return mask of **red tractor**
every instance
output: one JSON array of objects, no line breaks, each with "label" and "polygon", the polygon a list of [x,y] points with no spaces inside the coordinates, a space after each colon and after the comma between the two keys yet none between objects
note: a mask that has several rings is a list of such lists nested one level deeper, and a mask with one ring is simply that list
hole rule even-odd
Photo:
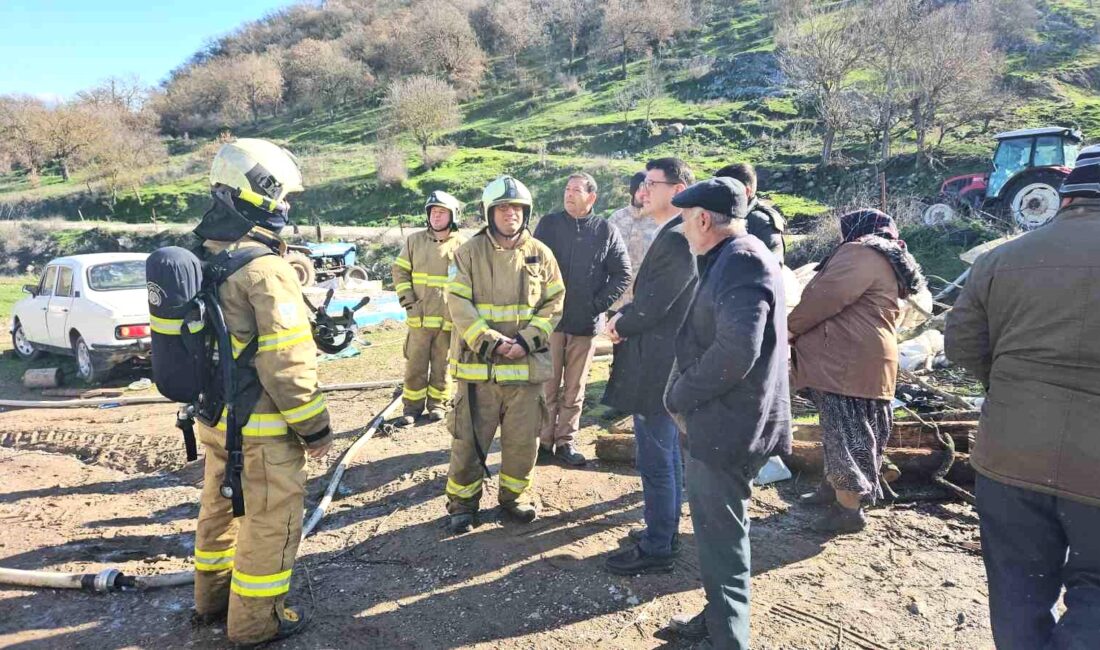
[{"label": "red tractor", "polygon": [[993,171],[949,178],[942,184],[939,196],[923,210],[922,219],[927,226],[953,222],[963,212],[1006,218],[1023,230],[1032,230],[1045,224],[1053,218],[1060,206],[1059,188],[1074,166],[1078,151],[1083,140],[1080,131],[1072,128],[1048,127],[1001,133],[995,136],[998,146],[993,158]]}]

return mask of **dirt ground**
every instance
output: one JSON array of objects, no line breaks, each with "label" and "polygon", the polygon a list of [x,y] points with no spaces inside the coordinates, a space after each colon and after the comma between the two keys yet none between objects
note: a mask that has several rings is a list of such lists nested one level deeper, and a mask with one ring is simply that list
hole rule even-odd
[{"label": "dirt ground", "polygon": [[[684,550],[671,575],[614,577],[602,569],[602,556],[620,547],[626,534],[641,519],[642,497],[638,474],[630,467],[593,462],[581,470],[542,465],[535,476],[541,519],[526,526],[497,521],[495,486],[486,490],[481,526],[457,539],[445,533],[443,492],[450,437],[443,425],[423,425],[374,439],[347,473],[328,517],[300,549],[291,600],[314,606],[314,627],[279,647],[478,648],[692,648],[659,632],[672,614],[699,609],[703,603],[690,517],[681,519]],[[800,477],[755,491],[752,509],[753,584],[752,645],[760,649],[992,648],[976,517],[969,506],[944,501],[876,507],[865,533],[831,539],[808,530],[816,511],[792,502],[813,480]],[[172,405],[0,412],[0,567],[90,572],[114,566],[131,575],[189,570],[202,460],[186,466]],[[190,625],[191,588],[105,594],[0,588],[0,647],[33,648],[226,647],[223,628]],[[321,496],[336,460],[390,398],[387,390],[330,394],[338,441],[327,458],[309,461],[308,508]],[[363,358],[322,364],[324,382],[359,381],[399,376],[401,332],[393,331]],[[588,413],[580,447],[591,458],[598,422]],[[601,394],[606,363],[595,367],[589,401]],[[499,448],[494,446],[489,466],[499,464]]]}]

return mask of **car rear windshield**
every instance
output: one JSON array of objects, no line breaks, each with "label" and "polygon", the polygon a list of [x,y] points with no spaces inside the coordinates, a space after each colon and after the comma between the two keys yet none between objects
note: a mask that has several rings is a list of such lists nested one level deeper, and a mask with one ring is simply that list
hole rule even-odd
[{"label": "car rear windshield", "polygon": [[89,268],[88,273],[88,284],[91,289],[97,291],[103,291],[144,288],[145,284],[145,262],[141,260],[129,260],[96,265]]}]

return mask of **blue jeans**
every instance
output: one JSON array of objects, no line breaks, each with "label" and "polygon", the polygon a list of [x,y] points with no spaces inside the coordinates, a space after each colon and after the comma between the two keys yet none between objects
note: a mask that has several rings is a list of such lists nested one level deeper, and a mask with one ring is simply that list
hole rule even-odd
[{"label": "blue jeans", "polygon": [[642,480],[646,534],[640,544],[642,550],[647,554],[657,556],[670,556],[673,536],[678,530],[682,502],[683,464],[678,430],[672,418],[666,413],[651,415],[633,414],[635,438],[637,447],[636,464]]},{"label": "blue jeans", "polygon": [[751,477],[741,468],[728,465],[710,465],[689,456],[687,460],[687,483],[694,532],[699,555],[700,571],[707,600],[705,615],[711,645],[718,650],[745,650],[749,649],[750,583],[751,554],[749,534],[750,522],[747,511],[751,492]]},{"label": "blue jeans", "polygon": [[[992,629],[997,650],[1068,650],[1100,648],[1100,508],[1026,489],[1010,486],[978,474],[976,481],[977,508],[980,518],[982,550],[989,584],[989,598]],[[1059,621],[1054,608],[1064,585],[1066,611]]]}]

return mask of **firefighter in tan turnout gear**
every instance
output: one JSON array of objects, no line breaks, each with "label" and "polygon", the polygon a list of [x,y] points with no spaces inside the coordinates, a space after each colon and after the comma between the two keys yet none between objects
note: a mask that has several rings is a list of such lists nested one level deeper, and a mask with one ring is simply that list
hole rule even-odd
[{"label": "firefighter in tan turnout gear", "polygon": [[457,232],[462,203],[444,191],[435,191],[429,196],[425,206],[429,228],[410,235],[391,269],[400,303],[407,311],[408,333],[404,350],[406,365],[403,389],[404,414],[396,422],[398,426],[410,426],[424,412],[426,403],[429,420],[441,421],[445,415],[444,406],[450,396],[451,383],[449,379],[447,361],[453,326],[444,301],[448,272],[456,251],[467,239]]},{"label": "firefighter in tan turnout gear", "polygon": [[540,428],[548,417],[541,386],[553,374],[548,342],[562,312],[565,289],[557,263],[549,249],[531,235],[527,228],[532,210],[532,195],[522,183],[506,175],[490,183],[483,192],[482,209],[487,225],[456,252],[446,300],[454,329],[450,361],[452,374],[458,381],[449,423],[453,438],[446,492],[448,497],[449,528],[455,535],[469,531],[478,510],[484,480],[489,474],[485,456],[500,427],[502,460],[498,477],[501,510],[521,522],[532,522],[537,515],[530,496]]},{"label": "firefighter in tan turnout gear", "polygon": [[205,449],[205,478],[197,527],[194,557],[196,616],[204,622],[227,616],[227,635],[234,643],[255,644],[299,632],[308,621],[305,610],[285,606],[302,527],[306,453],[313,457],[324,456],[331,444],[328,408],[318,388],[315,344],[311,335],[311,326],[295,272],[280,255],[286,247],[277,234],[287,222],[287,194],[303,190],[300,172],[293,155],[264,140],[243,139],[222,146],[214,160],[210,179],[215,202],[195,231],[208,253],[265,246],[280,254],[258,257],[233,274],[220,287],[220,301],[235,357],[252,354],[258,397],[242,427],[244,516],[234,519],[230,500],[218,494],[227,463],[224,417],[216,428],[197,424],[198,437]]}]

